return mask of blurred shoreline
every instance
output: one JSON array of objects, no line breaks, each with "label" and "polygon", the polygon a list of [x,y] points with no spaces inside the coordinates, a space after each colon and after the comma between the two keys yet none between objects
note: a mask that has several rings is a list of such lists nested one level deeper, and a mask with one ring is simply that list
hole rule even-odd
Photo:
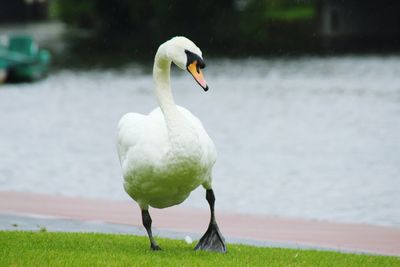
[{"label": "blurred shoreline", "polygon": [[[119,68],[134,63],[138,63],[144,65],[151,64],[158,45],[159,44],[153,44],[142,47],[137,45],[137,40],[128,38],[124,40],[113,40],[106,36],[102,37],[88,30],[73,28],[60,21],[54,20],[42,22],[16,23],[10,24],[0,24],[0,43],[6,43],[7,35],[18,35],[23,34],[31,35],[40,46],[50,50],[53,55],[53,70],[73,68],[81,69],[100,68]],[[288,49],[266,48],[264,52],[255,52],[250,47],[247,51],[245,46],[239,50],[221,50],[216,51],[209,49],[204,51],[205,59],[239,59],[264,58],[268,59],[279,58],[324,57],[358,55],[379,55],[383,56],[400,55],[397,49],[366,50],[354,49],[340,50],[320,49],[313,45],[300,45],[296,47]],[[283,42],[292,43],[292,40],[281,41]]]}]

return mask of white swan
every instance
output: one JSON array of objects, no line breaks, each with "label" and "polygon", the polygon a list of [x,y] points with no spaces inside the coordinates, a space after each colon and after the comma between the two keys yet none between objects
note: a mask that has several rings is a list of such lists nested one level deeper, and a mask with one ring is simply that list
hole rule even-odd
[{"label": "white swan", "polygon": [[212,141],[197,118],[186,109],[175,105],[170,86],[170,73],[171,61],[183,70],[188,70],[203,89],[207,91],[208,87],[203,77],[201,69],[205,67],[200,49],[191,41],[184,37],[175,37],[160,46],[156,54],[153,71],[153,76],[155,84],[155,91],[160,108],[156,108],[148,116],[130,112],[122,117],[118,126],[118,152],[123,173],[125,190],[138,204],[142,211],[143,224],[147,231],[150,239],[151,249],[156,250],[160,249],[152,236],[151,227],[151,218],[148,211],[149,206],[157,208],[164,208],[179,204],[185,200],[194,189],[201,185],[206,189],[206,198],[210,206],[211,218],[208,230],[200,240],[194,249],[211,250],[225,252],[226,248],[224,239],[219,231],[214,214],[214,203],[215,199],[211,183],[211,172],[216,159],[216,150]]}]

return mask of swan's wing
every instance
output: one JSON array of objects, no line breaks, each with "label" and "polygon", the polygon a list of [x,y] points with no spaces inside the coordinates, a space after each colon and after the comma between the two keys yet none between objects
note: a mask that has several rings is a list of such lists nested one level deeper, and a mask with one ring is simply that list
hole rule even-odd
[{"label": "swan's wing", "polygon": [[120,120],[118,124],[117,150],[122,166],[125,160],[130,149],[134,148],[139,143],[142,138],[143,133],[147,127],[148,122],[147,121],[147,116],[141,114],[135,113],[126,113]]},{"label": "swan's wing", "polygon": [[205,152],[210,165],[214,165],[215,162],[217,157],[217,152],[214,143],[205,130],[201,121],[188,110],[186,108],[179,106],[177,106],[179,111],[190,121],[195,128],[199,137],[199,140]]},{"label": "swan's wing", "polygon": [[158,108],[153,111],[148,115],[144,115],[136,113],[126,113],[120,120],[118,126],[118,132],[117,149],[121,164],[122,167],[132,167],[133,165],[140,164],[147,162],[157,162],[165,151],[168,136],[164,119],[161,110]]}]

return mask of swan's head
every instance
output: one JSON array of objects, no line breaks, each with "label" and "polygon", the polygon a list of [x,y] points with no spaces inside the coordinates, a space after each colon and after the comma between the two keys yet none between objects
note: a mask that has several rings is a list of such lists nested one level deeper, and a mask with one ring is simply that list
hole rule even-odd
[{"label": "swan's head", "polygon": [[167,55],[177,66],[183,70],[187,70],[193,77],[202,88],[206,91],[208,90],[208,86],[205,80],[201,69],[205,68],[205,64],[203,59],[201,50],[190,40],[184,37],[175,37],[168,41]]}]

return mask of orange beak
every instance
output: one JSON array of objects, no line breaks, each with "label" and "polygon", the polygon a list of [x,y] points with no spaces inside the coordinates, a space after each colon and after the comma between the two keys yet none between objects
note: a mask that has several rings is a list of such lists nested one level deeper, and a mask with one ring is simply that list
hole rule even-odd
[{"label": "orange beak", "polygon": [[201,70],[197,60],[193,61],[190,65],[187,66],[187,70],[190,72],[193,77],[202,88],[206,91],[208,90],[208,86],[203,76],[203,74]]}]

